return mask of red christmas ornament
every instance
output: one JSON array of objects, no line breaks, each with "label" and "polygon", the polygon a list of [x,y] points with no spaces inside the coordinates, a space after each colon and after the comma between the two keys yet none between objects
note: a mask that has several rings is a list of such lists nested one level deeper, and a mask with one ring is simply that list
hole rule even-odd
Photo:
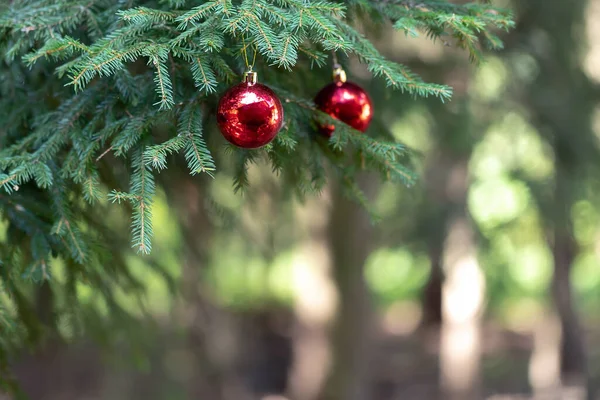
[{"label": "red christmas ornament", "polygon": [[274,92],[266,86],[258,83],[256,72],[245,72],[243,82],[229,89],[219,101],[217,113],[217,122],[220,130],[225,138],[231,143],[239,147],[248,149],[261,147],[272,141],[281,128],[284,117],[283,109],[280,101]]},{"label": "red christmas ornament", "polygon": [[[318,109],[362,132],[368,128],[372,118],[372,103],[367,93],[359,86],[350,82],[346,82],[346,75],[344,70],[339,66],[334,67],[334,82],[324,87],[316,96],[314,101]],[[335,131],[335,126],[328,124],[319,126],[320,133],[330,138]]]}]

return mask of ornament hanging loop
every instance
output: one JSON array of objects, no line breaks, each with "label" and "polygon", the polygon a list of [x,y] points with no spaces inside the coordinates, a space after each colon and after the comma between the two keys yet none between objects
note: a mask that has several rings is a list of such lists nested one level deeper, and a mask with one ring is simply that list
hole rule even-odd
[{"label": "ornament hanging loop", "polygon": [[242,42],[243,46],[242,48],[242,52],[244,56],[244,60],[246,65],[246,70],[243,75],[243,82],[244,82],[251,86],[257,83],[257,73],[253,71],[253,67],[255,63],[256,59],[257,51],[256,47],[254,45],[254,54],[252,64],[249,63],[248,58],[247,52],[247,48],[250,44],[247,45],[245,41],[243,34],[242,36]]},{"label": "ornament hanging loop", "polygon": [[333,67],[333,79],[335,83],[345,83],[347,79],[345,70],[343,69],[341,65],[336,63]]}]

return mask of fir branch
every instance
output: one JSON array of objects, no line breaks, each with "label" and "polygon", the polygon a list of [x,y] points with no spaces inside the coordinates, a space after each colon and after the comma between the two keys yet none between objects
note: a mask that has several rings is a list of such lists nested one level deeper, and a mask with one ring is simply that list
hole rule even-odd
[{"label": "fir branch", "polygon": [[368,65],[368,69],[376,76],[380,76],[385,78],[387,85],[414,95],[425,97],[432,95],[438,97],[443,101],[450,98],[453,90],[448,86],[428,83],[422,81],[420,77],[412,72],[405,66],[386,60],[374,47],[371,43],[353,28],[344,23],[338,22],[339,26],[343,29],[354,42],[354,47],[353,52]]},{"label": "fir branch", "polygon": [[126,10],[121,10],[117,12],[117,15],[127,22],[138,25],[149,25],[167,23],[173,21],[179,14],[179,13],[147,8],[148,7],[137,7]]},{"label": "fir branch", "polygon": [[267,17],[270,23],[278,25],[283,25],[288,22],[290,18],[284,10],[278,7],[272,5],[268,3],[255,2],[255,6]]},{"label": "fir branch", "polygon": [[272,38],[274,38],[274,34],[270,27],[266,24],[261,23],[263,22],[255,15],[247,12],[244,15],[249,18],[253,22],[250,25],[250,29],[253,33],[256,38],[255,42],[257,46],[262,53],[267,55],[268,57],[272,55],[274,51],[274,42]]},{"label": "fir branch", "polygon": [[479,61],[481,57],[481,51],[478,46],[480,41],[478,35],[483,33],[484,37],[491,35],[492,48],[500,48],[498,43],[489,31],[490,27],[507,30],[515,26],[510,11],[497,8],[492,8],[488,5],[474,3],[458,5],[442,1],[415,3],[408,1],[398,2],[381,2],[378,7],[392,20],[396,29],[402,30],[413,37],[417,35],[419,30],[427,32],[428,36],[441,39],[447,43],[442,37],[447,35],[448,31],[457,41],[458,46],[467,49],[472,61]]},{"label": "fir branch", "polygon": [[182,15],[176,18],[176,21],[180,23],[178,27],[179,30],[185,30],[189,24],[194,23],[198,21],[207,15],[211,12],[223,13],[227,15],[229,12],[230,3],[229,5],[230,0],[219,0],[217,1],[209,1],[199,6],[195,7],[189,11]]},{"label": "fir branch", "polygon": [[106,50],[98,54],[93,58],[89,57],[71,67],[69,72],[69,76],[71,80],[68,84],[73,86],[77,92],[81,90],[97,75],[104,76],[110,76],[124,68],[124,62],[131,62],[138,58],[146,48],[147,44],[143,43],[131,47],[126,50],[119,51],[113,50]]},{"label": "fir branch", "polygon": [[76,235],[76,231],[73,229],[69,220],[65,218],[61,219],[68,232],[71,242],[75,249],[77,254],[75,258],[82,263],[85,259],[85,254],[80,243],[80,239]]},{"label": "fir branch", "polygon": [[152,55],[149,56],[149,64],[152,64],[156,70],[155,82],[157,86],[156,90],[160,97],[159,101],[153,104],[156,105],[160,105],[159,110],[171,108],[174,104],[172,84],[171,81],[166,63],[168,56],[168,50],[164,48],[160,47],[157,52],[157,54],[152,54],[152,48],[147,52]]},{"label": "fir branch", "polygon": [[203,58],[198,57],[194,57],[194,62],[192,66],[191,70],[194,80],[196,87],[203,91],[210,93],[215,92],[216,90],[217,81],[213,70],[208,62]]},{"label": "fir branch", "polygon": [[284,31],[281,35],[279,42],[281,43],[280,50],[276,56],[275,64],[279,66],[283,67],[289,70],[296,64],[297,57],[298,55],[297,50],[300,42],[297,37],[290,32]]},{"label": "fir branch", "polygon": [[148,146],[144,152],[143,156],[145,164],[159,171],[167,168],[166,156],[167,156],[178,152],[185,147],[186,143],[185,138],[179,135],[178,135],[158,145]]},{"label": "fir branch", "polygon": [[179,118],[178,129],[178,136],[186,139],[184,153],[191,175],[195,175],[199,173],[205,173],[212,177],[216,167],[211,155],[202,136],[202,117],[198,105],[193,102],[184,108]]},{"label": "fir branch", "polygon": [[70,257],[78,263],[82,264],[89,259],[88,247],[79,228],[73,223],[74,219],[71,208],[68,204],[64,194],[60,189],[65,184],[64,180],[57,178],[58,184],[53,186],[50,192],[52,203],[52,208],[57,218],[57,220],[50,231],[50,233],[57,236],[63,241],[65,248],[69,250]]},{"label": "fir branch", "polygon": [[41,57],[49,58],[51,57],[56,60],[63,59],[71,56],[77,50],[84,52],[88,52],[88,47],[77,40],[67,36],[59,39],[51,39],[46,42],[45,45],[35,52],[27,55],[23,58],[26,63],[31,66]]},{"label": "fir branch", "polygon": [[253,161],[253,156],[251,151],[247,150],[235,149],[231,148],[233,153],[235,151],[235,169],[233,179],[233,187],[234,193],[245,193],[249,186],[248,169],[248,164]]},{"label": "fir branch", "polygon": [[224,34],[220,26],[220,21],[215,18],[207,21],[206,24],[206,30],[202,32],[202,34],[196,36],[196,40],[195,42],[202,51],[213,52],[218,52],[222,49],[225,44],[225,39]]},{"label": "fir branch", "polygon": [[132,217],[133,232],[132,247],[136,248],[139,253],[149,254],[152,248],[151,241],[153,235],[152,218],[152,211],[153,197],[155,193],[155,188],[154,177],[144,162],[143,157],[144,147],[139,151],[135,152],[132,158],[132,171],[130,187],[131,193],[134,197],[133,205],[134,209]]},{"label": "fir branch", "polygon": [[310,59],[311,63],[311,68],[313,63],[317,65],[318,67],[322,67],[326,65],[327,60],[327,56],[326,54],[313,49],[301,45],[297,49],[304,54]]},{"label": "fir branch", "polygon": [[211,57],[209,61],[214,70],[219,77],[227,83],[233,82],[239,79],[238,75],[232,69],[222,57]]},{"label": "fir branch", "polygon": [[[135,116],[131,115],[115,122],[106,128],[100,133],[107,136],[114,132],[119,132],[112,141],[112,147],[115,151],[115,155],[119,156],[123,156],[137,144],[150,130],[153,126],[159,122],[169,120],[169,114],[173,111],[157,111],[153,109],[139,111]],[[122,130],[118,130],[123,126]]]},{"label": "fir branch", "polygon": [[17,174],[12,173],[14,174],[9,175],[5,174],[0,174],[0,188],[4,188],[5,191],[9,194],[11,194],[18,187],[15,181],[16,177],[17,179]]},{"label": "fir branch", "polygon": [[102,194],[99,189],[100,185],[100,180],[97,171],[90,171],[82,183],[82,188],[83,196],[84,200],[93,205],[97,201],[102,198]]},{"label": "fir branch", "polygon": [[76,27],[95,4],[98,0],[92,0],[83,5],[79,1],[44,4],[44,2],[35,5],[29,4],[23,4],[23,8],[10,11],[7,16],[0,17],[0,27],[6,27],[47,39],[52,39],[56,37],[56,33],[62,33]]}]

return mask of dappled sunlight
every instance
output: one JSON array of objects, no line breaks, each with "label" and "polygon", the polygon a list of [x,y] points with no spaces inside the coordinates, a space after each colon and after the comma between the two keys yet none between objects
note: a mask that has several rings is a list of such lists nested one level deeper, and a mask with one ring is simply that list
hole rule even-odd
[{"label": "dappled sunlight", "polygon": [[600,43],[597,41],[600,36],[600,2],[591,0],[587,5],[586,14],[585,27],[588,43],[587,41],[588,48],[584,55],[583,66],[588,77],[597,83],[600,82]]},{"label": "dappled sunlight", "polygon": [[2,213],[0,213],[0,242],[4,242],[6,239],[7,231],[9,226],[8,221],[4,218],[3,217]]},{"label": "dappled sunlight", "polygon": [[381,185],[379,192],[376,198],[373,202],[373,207],[382,218],[384,218],[387,216],[393,216],[397,212],[398,204],[398,199],[401,194],[403,189],[392,183],[387,183]]},{"label": "dappled sunlight", "polygon": [[282,252],[276,256],[269,268],[267,280],[268,287],[274,298],[279,299],[287,303],[291,303],[294,295],[294,282],[291,278],[294,274],[295,265],[294,261],[297,256],[298,249],[294,248],[287,251]]},{"label": "dappled sunlight", "polygon": [[553,262],[552,255],[548,248],[543,243],[534,244],[530,244],[522,245],[516,248],[508,264],[508,272],[512,280],[524,291],[528,293],[544,293],[549,287],[552,275],[552,268]]},{"label": "dappled sunlight", "polygon": [[235,193],[231,189],[231,178],[224,174],[217,174],[209,186],[212,197],[218,200],[219,204],[227,209],[234,210],[238,210],[244,202],[243,197]]},{"label": "dappled sunlight", "polygon": [[542,321],[543,317],[547,311],[546,306],[540,298],[526,297],[515,295],[504,298],[498,309],[498,313],[497,317],[499,322],[503,324],[508,329],[518,333],[530,335]]},{"label": "dappled sunlight", "polygon": [[479,372],[479,362],[481,342],[480,330],[477,325],[469,324],[467,325],[443,326],[441,336],[441,356],[440,360],[441,378],[441,384],[448,394],[446,399],[458,399],[475,398],[463,393],[472,391],[478,386]]},{"label": "dappled sunlight", "polygon": [[600,287],[600,259],[599,255],[592,251],[587,251],[577,256],[574,263],[571,273],[571,277],[575,290],[582,295],[598,296],[598,287]]},{"label": "dappled sunlight", "polygon": [[394,51],[413,56],[425,62],[437,62],[444,57],[446,50],[441,42],[435,43],[427,39],[427,36],[422,32],[415,29],[412,34],[410,40],[406,40],[405,35],[399,34],[390,35],[382,45],[386,45]]},{"label": "dappled sunlight", "polygon": [[[159,246],[161,250],[161,254],[167,254],[171,255],[180,247],[182,239],[177,220],[177,216],[174,209],[170,208],[164,191],[158,190],[154,200],[152,215],[152,221],[154,225],[161,228],[154,231],[154,237],[156,238],[157,246]],[[180,273],[179,269],[171,267],[170,271],[174,273]],[[195,206],[201,207],[202,203]]]},{"label": "dappled sunlight", "polygon": [[293,273],[291,277],[293,284],[293,291],[295,299],[295,309],[300,319],[309,324],[320,324],[327,323],[334,315],[336,307],[336,301],[337,297],[334,285],[329,274],[330,258],[327,247],[320,243],[310,242],[301,248],[297,253],[293,261]]},{"label": "dappled sunlight", "polygon": [[[600,106],[596,106],[594,110],[594,112],[592,116],[592,127],[594,131],[596,138],[599,144],[600,142]],[[600,46],[599,49],[600,51]]]},{"label": "dappled sunlight", "polygon": [[600,233],[600,210],[589,200],[580,200],[572,208],[571,215],[573,222],[574,235],[580,245],[585,246],[593,245],[598,238]]},{"label": "dappled sunlight", "polygon": [[444,302],[443,307],[445,319],[444,321],[451,325],[456,324],[468,323],[479,315],[482,310],[484,298],[484,279],[479,267],[478,261],[474,255],[466,255],[465,257],[458,259],[453,262],[453,271],[447,274],[446,281],[444,285]]},{"label": "dappled sunlight", "polygon": [[539,396],[552,395],[560,384],[560,347],[561,333],[560,322],[553,310],[545,310],[542,317],[538,317],[534,329],[534,346],[529,365],[529,380],[535,394]]},{"label": "dappled sunlight", "polygon": [[470,188],[468,201],[470,210],[475,220],[485,229],[492,229],[500,225],[510,222],[521,215],[528,205],[530,198],[528,189],[522,182],[506,179],[508,178],[499,178],[475,182]]},{"label": "dappled sunlight", "polygon": [[432,126],[432,117],[427,109],[422,106],[412,106],[409,110],[404,113],[401,118],[396,119],[391,126],[391,130],[395,137],[410,148],[425,154],[430,150],[434,139],[431,132]]},{"label": "dappled sunlight", "polygon": [[384,312],[382,319],[382,328],[386,334],[397,336],[409,336],[415,332],[422,320],[422,309],[419,303],[415,301],[399,301],[389,306]]},{"label": "dappled sunlight", "polygon": [[484,64],[479,67],[474,74],[473,83],[470,87],[470,89],[474,96],[484,101],[490,101],[498,99],[503,93],[506,90],[508,81],[508,71],[506,66],[501,59],[494,57],[489,57]]},{"label": "dappled sunlight", "polygon": [[554,171],[552,152],[536,131],[526,120],[524,116],[512,111],[500,120],[489,127],[482,141],[476,145],[470,163],[470,169],[472,174],[479,179],[485,180],[517,170],[521,171],[529,177],[536,180],[550,179]]},{"label": "dappled sunlight", "polygon": [[372,253],[367,260],[365,270],[365,277],[371,289],[380,296],[384,298],[395,299],[412,297],[422,289],[426,282],[431,267],[429,259],[426,255],[411,252],[407,249],[403,248],[395,249],[389,249],[383,248]]},{"label": "dappled sunlight", "polygon": [[217,300],[231,306],[250,306],[249,299],[259,300],[269,296],[268,286],[266,280],[269,275],[268,264],[258,254],[244,254],[245,243],[241,238],[229,237],[226,242],[220,243],[222,251],[213,255],[207,275],[210,284],[209,288]]}]

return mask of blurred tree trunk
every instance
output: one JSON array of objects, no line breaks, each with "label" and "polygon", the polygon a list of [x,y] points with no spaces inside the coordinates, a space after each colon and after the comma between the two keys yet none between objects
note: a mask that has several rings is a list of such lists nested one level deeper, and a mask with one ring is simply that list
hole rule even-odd
[{"label": "blurred tree trunk", "polygon": [[468,159],[458,158],[450,170],[446,188],[452,208],[446,229],[446,236],[443,253],[443,266],[445,277],[442,287],[442,321],[440,348],[440,371],[442,398],[449,400],[475,400],[480,398],[481,317],[485,293],[485,280],[477,259],[477,255],[474,228],[467,211],[467,195],[469,182],[468,171]]},{"label": "blurred tree trunk", "polygon": [[289,398],[296,400],[318,400],[331,365],[331,344],[329,338],[329,331],[335,314],[337,301],[331,268],[331,259],[327,233],[330,210],[330,192],[327,187],[320,196],[308,200],[304,207],[299,207],[296,225],[298,230],[303,231],[305,237],[299,247],[300,251],[294,260],[294,307],[295,321],[292,336],[294,351],[294,360],[289,379]]},{"label": "blurred tree trunk", "polygon": [[561,322],[560,361],[561,380],[564,386],[571,387],[587,387],[587,364],[584,346],[584,340],[579,319],[573,303],[573,296],[570,278],[570,273],[577,251],[577,245],[573,236],[570,220],[570,211],[572,202],[565,198],[571,197],[570,184],[559,169],[557,173],[555,194],[556,208],[556,217],[554,223],[554,236],[551,244],[554,261],[554,272],[552,285],[554,302]]},{"label": "blurred tree trunk", "polygon": [[242,386],[235,374],[235,358],[237,354],[236,331],[236,321],[224,310],[220,309],[211,301],[209,290],[202,282],[202,271],[208,262],[211,248],[212,224],[205,206],[204,186],[196,179],[187,175],[187,171],[181,171],[178,175],[186,178],[174,180],[176,187],[176,196],[170,200],[175,203],[174,209],[178,210],[183,239],[182,268],[182,302],[178,317],[187,331],[187,346],[184,351],[190,355],[190,376],[186,383],[188,399],[207,398],[218,400],[243,399]]},{"label": "blurred tree trunk", "polygon": [[175,209],[179,211],[181,227],[184,240],[182,259],[182,299],[183,303],[179,312],[187,331],[187,350],[191,356],[190,361],[194,367],[194,379],[187,381],[187,396],[192,399],[208,395],[218,399],[222,399],[216,378],[207,379],[208,375],[203,371],[209,363],[207,336],[205,331],[207,322],[206,307],[205,303],[200,292],[201,271],[208,261],[209,244],[211,232],[210,223],[203,207],[203,196],[198,182],[194,182],[186,176],[179,184],[177,188],[179,193],[175,200],[179,203]]},{"label": "blurred tree trunk", "polygon": [[[369,371],[372,367],[370,361],[372,350],[371,344],[374,327],[374,316],[371,298],[364,277],[364,265],[370,250],[370,241],[372,226],[367,213],[361,206],[343,196],[341,188],[334,187],[329,233],[335,280],[339,299],[337,316],[332,337],[333,357],[332,371],[324,400],[371,400],[369,385]],[[373,177],[362,176],[358,181],[367,194],[371,193],[375,190]]]},{"label": "blurred tree trunk", "polygon": [[437,243],[429,243],[429,255],[431,262],[431,272],[427,283],[423,291],[422,299],[423,315],[421,325],[426,328],[430,327],[434,328],[440,326],[442,322],[442,285],[443,281],[442,264],[442,246],[438,246]]},{"label": "blurred tree trunk", "polygon": [[427,199],[421,219],[426,231],[428,252],[431,263],[431,270],[429,278],[422,294],[423,317],[421,323],[422,328],[440,328],[442,321],[442,287],[444,278],[443,265],[444,242],[446,237],[446,228],[448,224],[448,204],[450,204],[449,194],[446,186],[450,176],[454,162],[449,154],[443,148],[438,153],[434,155],[425,173],[424,180]]},{"label": "blurred tree trunk", "polygon": [[587,0],[559,1],[531,0],[517,3],[521,16],[517,34],[522,36],[521,41],[531,47],[525,51],[534,56],[538,70],[528,87],[524,104],[530,108],[533,123],[551,146],[554,152],[556,174],[554,192],[539,195],[540,205],[545,215],[550,238],[549,243],[554,257],[553,298],[559,317],[562,330],[560,355],[561,379],[564,385],[585,388],[587,384],[587,362],[581,325],[573,303],[573,296],[570,281],[570,270],[577,253],[577,247],[572,228],[571,209],[576,200],[590,162],[596,162],[598,156],[596,140],[591,124],[591,120],[597,100],[593,85],[582,69],[581,54],[585,47],[584,26]]}]

